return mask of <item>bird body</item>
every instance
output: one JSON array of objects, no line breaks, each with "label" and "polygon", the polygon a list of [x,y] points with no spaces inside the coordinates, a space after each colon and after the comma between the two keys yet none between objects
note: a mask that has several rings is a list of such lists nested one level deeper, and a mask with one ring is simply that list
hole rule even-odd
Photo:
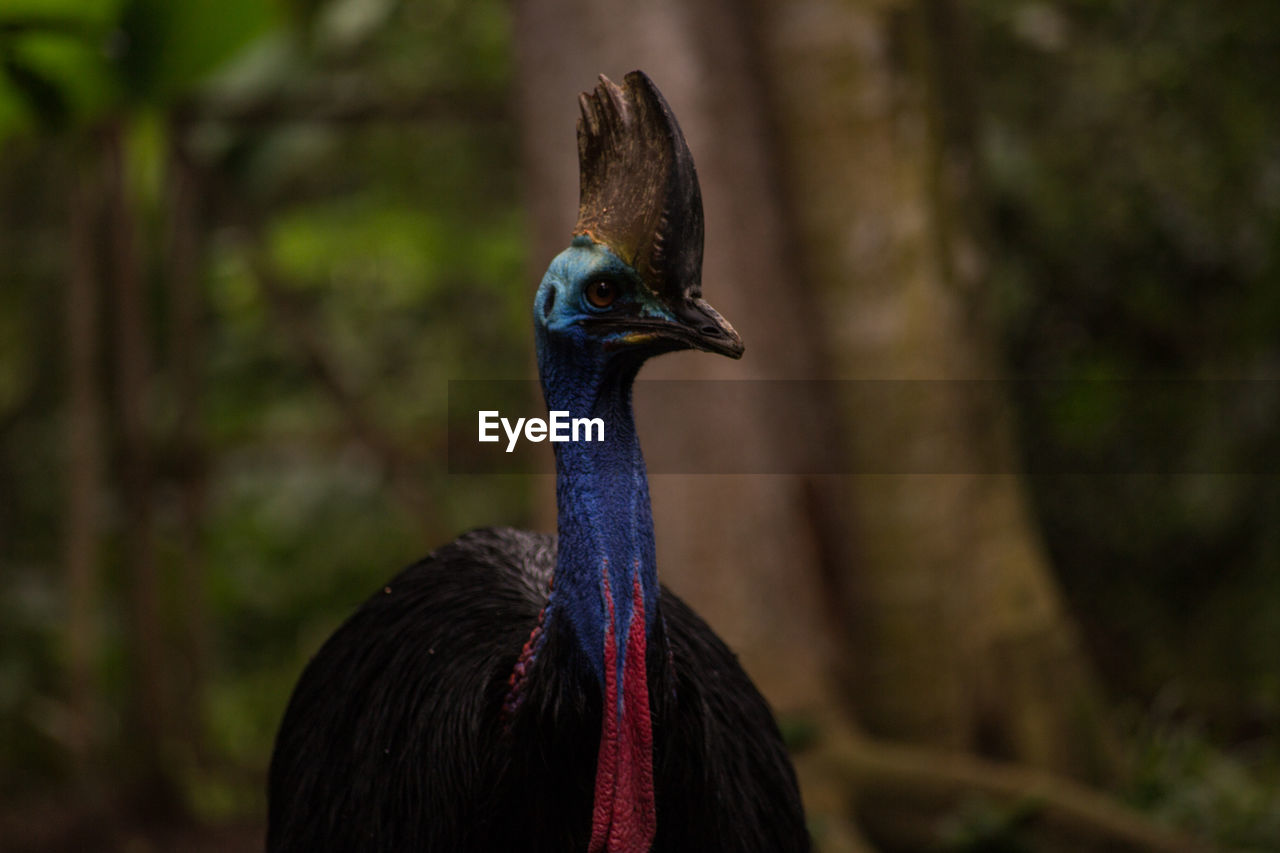
[{"label": "bird body", "polygon": [[[298,686],[273,761],[270,849],[280,851],[588,851],[604,696],[571,631],[544,621],[545,639],[527,678],[517,714],[504,713],[514,667],[544,608],[556,550],[555,537],[508,529],[482,529],[465,535],[403,571],[367,602],[323,647]],[[657,823],[653,851],[787,851],[803,849],[804,828],[790,763],[768,708],[730,652],[685,603],[663,588],[653,645],[667,651],[648,658]],[[448,612],[448,621],[424,616]]]},{"label": "bird body", "polygon": [[470,532],[403,571],[360,608],[325,644],[300,678],[278,735],[270,773],[268,849],[272,851],[587,851],[593,853],[664,851],[803,851],[809,847],[793,770],[769,708],[729,650],[686,605],[659,585],[647,480],[631,405],[631,383],[647,357],[693,347],[738,357],[743,349],[734,329],[700,298],[701,203],[691,157],[668,106],[646,76],[634,71],[620,88],[605,79],[583,102],[578,144],[583,175],[579,225],[570,246],[552,262],[536,294],[533,313],[540,375],[548,408],[604,419],[606,441],[556,443],[558,536],[495,528]]}]

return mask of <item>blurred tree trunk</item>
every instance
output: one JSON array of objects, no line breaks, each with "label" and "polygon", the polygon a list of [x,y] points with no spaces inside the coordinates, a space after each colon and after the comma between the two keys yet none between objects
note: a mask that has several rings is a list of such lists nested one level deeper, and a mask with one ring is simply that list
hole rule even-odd
[{"label": "blurred tree trunk", "polygon": [[102,460],[101,437],[101,403],[98,397],[100,279],[97,248],[101,209],[101,191],[95,164],[78,164],[70,199],[69,244],[70,264],[65,303],[68,389],[66,437],[67,444],[66,507],[64,535],[67,608],[65,637],[70,718],[69,747],[80,771],[87,770],[98,739],[97,722],[98,683],[95,672],[97,636],[94,619],[99,539],[98,507]]},{"label": "blurred tree trunk", "polygon": [[964,46],[953,1],[891,2],[812,0],[782,6],[760,1],[755,12],[805,280],[821,293],[833,357],[830,367],[840,378],[955,380],[902,389],[910,403],[899,420],[859,411],[847,413],[851,458],[857,470],[883,470],[884,462],[922,474],[852,477],[854,535],[860,558],[839,577],[852,664],[842,680],[860,721],[874,734],[1014,759],[1093,780],[1109,774],[1112,757],[1097,691],[1034,529],[1017,469],[1007,410],[991,384],[962,382],[1000,376],[983,305],[982,263],[968,197],[974,181]]},{"label": "blurred tree trunk", "polygon": [[[545,264],[567,245],[577,212],[578,186],[575,134],[578,92],[591,89],[602,72],[615,81],[637,67],[649,73],[672,106],[696,160],[707,218],[703,293],[742,333],[748,351],[741,363],[696,352],[663,357],[644,369],[640,379],[789,378],[811,376],[818,357],[809,329],[808,302],[783,285],[793,278],[786,264],[780,197],[743,20],[733,3],[720,0],[635,4],[619,0],[528,0],[517,3],[518,96],[525,141],[526,189],[534,239],[530,293]],[[693,605],[737,653],[773,706],[784,712],[824,704],[828,645],[821,619],[818,539],[808,514],[809,490],[801,477],[694,476],[671,474],[650,477],[661,578]],[[764,469],[786,470],[793,443],[806,440],[802,430],[784,426],[762,402],[758,415],[735,425],[733,440],[750,447]],[[641,399],[637,413],[642,441],[687,436],[693,447],[707,432],[705,412],[686,410],[668,413],[647,412]],[[544,525],[554,526],[554,503],[548,492]]]},{"label": "blurred tree trunk", "polygon": [[171,730],[166,659],[166,636],[161,622],[159,568],[155,545],[153,504],[154,464],[150,418],[151,370],[149,353],[145,277],[140,257],[141,246],[122,125],[109,126],[103,137],[108,201],[110,266],[114,303],[115,407],[119,433],[119,476],[124,514],[122,535],[129,605],[128,633],[132,668],[132,694],[127,720],[132,759],[138,775],[140,807],[161,815],[175,810],[177,801],[167,760]]},{"label": "blurred tree trunk", "polygon": [[[704,294],[742,331],[748,354],[739,364],[697,353],[659,359],[641,377],[991,380],[1000,374],[985,319],[978,233],[964,218],[972,183],[971,117],[953,8],[949,2],[811,2],[739,6],[726,0],[646,3],[529,0],[517,4],[518,83],[537,278],[545,262],[566,245],[577,207],[574,93],[589,88],[602,70],[615,80],[634,67],[647,70],[672,104],[698,164],[707,214]],[[661,576],[694,605],[735,649],[763,691],[782,712],[827,706],[832,673],[849,708],[872,734],[1019,761],[1090,779],[1108,774],[1112,758],[1099,698],[1028,514],[1004,404],[990,384],[950,381],[913,392],[900,416],[825,407],[833,422],[792,425],[764,410],[734,425],[733,438],[774,470],[784,470],[796,445],[830,446],[861,471],[890,467],[962,473],[839,477],[651,477]],[[652,420],[637,412],[645,442],[657,431],[698,436],[703,413],[687,410]],[[842,798],[819,781],[805,790],[812,806],[838,815]]]},{"label": "blurred tree trunk", "polygon": [[170,146],[166,188],[168,217],[167,282],[172,301],[169,347],[172,389],[177,408],[174,438],[179,509],[179,545],[181,554],[179,650],[186,664],[176,675],[181,685],[177,715],[183,730],[174,734],[200,757],[204,754],[203,698],[211,643],[207,609],[204,532],[208,481],[208,451],[202,425],[204,334],[204,294],[201,273],[204,197],[199,172],[186,148],[186,123],[176,120],[170,123],[168,138]]}]

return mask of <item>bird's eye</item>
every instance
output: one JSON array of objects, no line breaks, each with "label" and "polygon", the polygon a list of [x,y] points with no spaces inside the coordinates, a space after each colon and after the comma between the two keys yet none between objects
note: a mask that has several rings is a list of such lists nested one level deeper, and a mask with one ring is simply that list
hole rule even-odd
[{"label": "bird's eye", "polygon": [[588,284],[586,290],[586,296],[591,305],[597,308],[607,308],[617,299],[618,289],[614,283],[603,279],[595,279]]}]

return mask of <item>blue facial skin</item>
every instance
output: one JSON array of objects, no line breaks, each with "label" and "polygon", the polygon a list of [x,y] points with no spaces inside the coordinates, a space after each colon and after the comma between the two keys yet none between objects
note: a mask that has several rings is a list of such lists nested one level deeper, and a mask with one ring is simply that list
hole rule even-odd
[{"label": "blue facial skin", "polygon": [[[559,539],[554,587],[546,614],[547,621],[567,618],[590,667],[603,684],[603,652],[609,612],[602,578],[607,571],[613,607],[618,684],[622,682],[626,638],[633,611],[633,585],[638,578],[643,595],[646,633],[655,622],[658,587],[652,518],[646,473],[632,413],[631,386],[645,358],[683,346],[664,338],[589,327],[591,318],[621,314],[676,321],[633,270],[608,249],[581,235],[551,263],[535,297],[533,314],[540,377],[548,410],[567,410],[571,417],[601,417],[604,421],[605,442],[555,442]],[[587,284],[604,277],[619,290],[615,303],[599,310],[586,299]]]}]

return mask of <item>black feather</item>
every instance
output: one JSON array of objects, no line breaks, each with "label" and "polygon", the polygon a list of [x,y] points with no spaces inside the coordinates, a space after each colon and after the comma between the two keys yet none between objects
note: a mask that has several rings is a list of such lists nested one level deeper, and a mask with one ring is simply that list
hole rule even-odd
[{"label": "black feather", "polygon": [[[553,622],[529,674],[519,708],[509,720],[503,710],[510,673],[546,602],[555,559],[555,538],[506,528],[472,531],[401,572],[363,606],[330,638],[307,667],[293,694],[278,737],[270,771],[269,851],[585,851],[588,843],[602,704],[600,688],[573,643]],[[809,849],[794,774],[769,708],[725,645],[681,600],[663,588],[648,672],[654,735],[654,768],[658,821],[653,851],[796,851]]]}]

